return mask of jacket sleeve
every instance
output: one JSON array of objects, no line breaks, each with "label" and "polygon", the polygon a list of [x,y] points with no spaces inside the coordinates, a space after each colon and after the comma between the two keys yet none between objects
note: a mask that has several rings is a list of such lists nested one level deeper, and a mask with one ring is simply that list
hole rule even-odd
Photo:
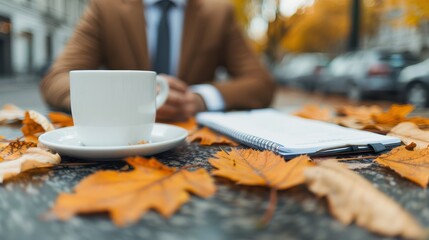
[{"label": "jacket sleeve", "polygon": [[91,1],[84,14],[77,26],[72,36],[62,53],[55,62],[41,82],[40,88],[43,97],[45,101],[50,107],[61,110],[70,111],[70,92],[69,71],[73,70],[92,69],[97,69],[101,64],[100,25],[96,1]]},{"label": "jacket sleeve", "polygon": [[237,109],[256,108],[260,108],[269,106],[273,97],[275,89],[275,84],[270,74],[260,61],[247,42],[244,35],[235,19],[232,5],[228,10],[227,18],[225,26],[227,27],[224,43],[225,58],[223,60],[226,68],[231,78],[227,81],[219,83],[215,83],[215,87],[217,87],[224,98],[226,110]]}]

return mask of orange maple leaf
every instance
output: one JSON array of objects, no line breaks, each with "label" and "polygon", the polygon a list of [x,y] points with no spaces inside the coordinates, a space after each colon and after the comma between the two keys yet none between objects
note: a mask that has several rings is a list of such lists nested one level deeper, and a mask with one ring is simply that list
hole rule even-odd
[{"label": "orange maple leaf", "polygon": [[37,136],[42,133],[49,131],[54,130],[54,126],[50,123],[48,119],[39,113],[35,111],[30,110],[25,112],[25,117],[23,121],[23,125],[21,129],[22,133],[26,136]]},{"label": "orange maple leaf", "polygon": [[71,116],[65,113],[59,112],[50,112],[48,115],[48,116],[51,121],[55,126],[55,127],[60,128],[64,127],[73,126],[74,125],[73,120]]},{"label": "orange maple leaf", "polygon": [[213,175],[224,177],[243,185],[262,186],[271,188],[270,205],[263,218],[262,222],[266,223],[270,220],[275,210],[277,195],[277,190],[281,190],[290,188],[296,186],[305,182],[304,171],[307,168],[316,165],[311,162],[309,157],[304,155],[295,158],[286,162],[284,158],[270,151],[259,151],[251,149],[233,149],[229,152],[223,151],[219,151],[214,158],[209,158],[209,163],[217,169],[213,171]]},{"label": "orange maple leaf", "polygon": [[188,141],[192,142],[195,141],[200,140],[200,144],[203,145],[225,144],[232,146],[239,146],[237,145],[239,144],[225,136],[219,134],[206,127],[203,127],[192,134],[188,137]]},{"label": "orange maple leaf", "polygon": [[406,116],[414,110],[414,106],[412,105],[400,105],[394,104],[385,112],[373,115],[373,117],[374,121],[379,124],[386,124],[394,126],[395,125],[405,120]]},{"label": "orange maple leaf", "polygon": [[429,181],[429,148],[419,149],[413,149],[409,147],[405,146],[401,146],[391,150],[390,152],[382,155],[375,159],[376,162],[383,166],[388,167],[396,172],[403,177],[408,179],[414,182],[424,188],[426,188]]},{"label": "orange maple leaf", "polygon": [[195,117],[191,117],[193,118],[189,118],[187,121],[175,122],[166,122],[164,123],[169,124],[181,127],[187,130],[189,132],[187,133],[192,133],[196,131],[198,129],[198,125]]},{"label": "orange maple leaf", "polygon": [[9,143],[5,146],[4,147],[0,147],[0,162],[3,161],[11,160],[16,159],[23,155],[29,148],[38,146],[35,143],[31,142],[17,140]]},{"label": "orange maple leaf", "polygon": [[160,163],[154,158],[147,159],[139,157],[125,159],[127,162],[135,168],[131,171],[126,172],[110,171],[99,171],[82,180],[75,188],[75,193],[70,194],[66,193],[60,194],[51,212],[61,220],[66,220],[78,213],[86,213],[103,212],[108,211],[114,223],[118,226],[124,226],[135,222],[151,208],[156,210],[165,217],[170,217],[178,208],[190,199],[189,192],[205,198],[212,196],[216,190],[213,180],[205,169],[201,169],[191,172],[185,169],[170,168]]},{"label": "orange maple leaf", "polygon": [[215,158],[210,158],[209,163],[217,169],[213,171],[213,174],[217,176],[221,176],[235,181],[240,184],[247,185],[264,186],[277,189],[286,189],[300,184],[304,182],[304,177],[303,172],[305,168],[310,167],[315,165],[310,160],[308,156],[300,156],[286,162],[284,158],[268,150],[261,151],[250,149],[233,149],[229,152],[223,151],[219,151],[215,156]]},{"label": "orange maple leaf", "polygon": [[372,106],[357,106],[359,107],[353,106],[342,106],[337,108],[337,114],[341,116],[344,116],[351,117],[362,123],[372,122],[372,116],[376,114],[379,114],[383,112],[383,110],[380,106],[374,105],[370,105]]},{"label": "orange maple leaf", "polygon": [[328,122],[331,121],[332,114],[331,110],[325,107],[321,107],[317,105],[311,104],[307,104],[309,105],[306,105],[300,110],[294,113],[294,115],[304,118],[317,120],[324,121]]}]

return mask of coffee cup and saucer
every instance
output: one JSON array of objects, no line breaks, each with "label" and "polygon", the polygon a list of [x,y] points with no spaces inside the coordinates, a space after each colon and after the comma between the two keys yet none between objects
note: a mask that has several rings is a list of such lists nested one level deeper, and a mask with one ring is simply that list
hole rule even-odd
[{"label": "coffee cup and saucer", "polygon": [[87,159],[107,160],[139,155],[146,156],[169,150],[181,144],[189,133],[183,128],[167,124],[155,123],[156,110],[166,101],[169,89],[167,81],[152,71],[116,70],[80,70],[70,72],[70,89],[71,107],[74,126],[55,130],[45,133],[39,137],[39,142],[62,155]]}]

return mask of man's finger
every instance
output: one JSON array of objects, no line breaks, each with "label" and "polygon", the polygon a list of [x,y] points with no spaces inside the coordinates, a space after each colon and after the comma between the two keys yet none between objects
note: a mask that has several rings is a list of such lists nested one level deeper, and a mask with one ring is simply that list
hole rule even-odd
[{"label": "man's finger", "polygon": [[184,82],[174,77],[166,75],[160,75],[166,79],[169,85],[170,89],[175,90],[182,92],[186,92],[188,87],[187,86]]},{"label": "man's finger", "polygon": [[184,94],[181,92],[175,90],[171,90],[169,93],[167,100],[165,104],[166,105],[171,105],[176,107],[180,107],[184,104],[185,104],[186,99],[185,98],[185,94]]}]

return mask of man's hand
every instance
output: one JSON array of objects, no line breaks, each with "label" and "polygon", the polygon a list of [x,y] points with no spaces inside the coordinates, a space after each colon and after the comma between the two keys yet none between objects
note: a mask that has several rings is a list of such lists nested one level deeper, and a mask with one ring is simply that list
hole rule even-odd
[{"label": "man's hand", "polygon": [[184,121],[193,116],[198,112],[205,111],[206,109],[204,101],[201,96],[190,91],[188,89],[187,85],[182,81],[176,78],[171,76],[163,75],[167,80],[170,88],[169,95],[166,102],[158,110],[156,116],[157,121]]}]

